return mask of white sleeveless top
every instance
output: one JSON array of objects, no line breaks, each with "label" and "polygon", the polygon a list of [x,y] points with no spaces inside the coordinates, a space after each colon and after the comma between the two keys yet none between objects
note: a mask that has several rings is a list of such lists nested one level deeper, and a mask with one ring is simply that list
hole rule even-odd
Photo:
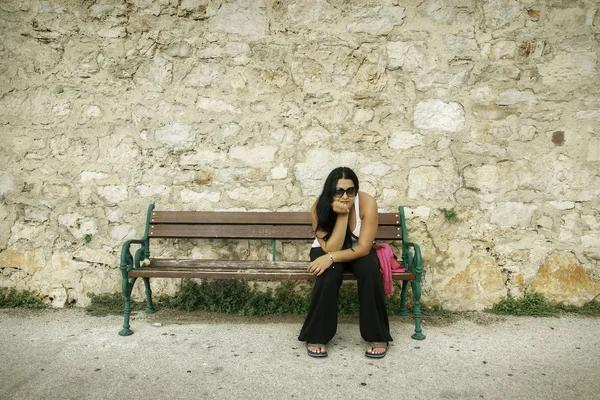
[{"label": "white sleeveless top", "polygon": [[[358,239],[360,232],[362,221],[360,215],[359,199],[359,195],[357,192],[354,203],[355,215],[356,225],[354,231],[351,233],[355,236],[352,237],[352,248],[358,244]],[[312,245],[313,248],[320,247],[320,243],[316,237]]]}]

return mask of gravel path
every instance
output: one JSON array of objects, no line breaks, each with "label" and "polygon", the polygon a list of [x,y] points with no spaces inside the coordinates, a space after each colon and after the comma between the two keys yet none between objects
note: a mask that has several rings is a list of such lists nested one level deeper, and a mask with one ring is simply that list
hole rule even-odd
[{"label": "gravel path", "polygon": [[275,398],[322,399],[600,399],[600,319],[569,316],[557,318],[485,317],[464,318],[446,323],[423,324],[426,341],[415,341],[409,338],[415,326],[406,318],[391,318],[392,333],[395,339],[386,358],[374,361],[363,356],[365,345],[360,338],[357,323],[353,321],[342,322],[329,348],[329,357],[322,359],[309,358],[302,343],[296,340],[301,321],[296,319],[235,319],[179,318],[164,310],[152,316],[139,315],[131,322],[135,335],[128,337],[117,336],[123,318],[117,316],[91,317],[81,310],[0,310],[0,399],[108,399],[112,398],[197,399],[252,399]]}]

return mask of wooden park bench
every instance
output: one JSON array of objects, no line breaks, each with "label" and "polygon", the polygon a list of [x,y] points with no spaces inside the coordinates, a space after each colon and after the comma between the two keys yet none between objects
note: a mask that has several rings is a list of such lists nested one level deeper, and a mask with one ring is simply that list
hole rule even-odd
[{"label": "wooden park bench", "polygon": [[[139,240],[129,240],[124,243],[121,254],[122,289],[124,297],[124,323],[119,335],[123,336],[132,335],[129,324],[131,309],[131,294],[137,277],[144,280],[148,314],[154,312],[149,278],[189,278],[263,280],[281,281],[288,280],[313,280],[315,276],[307,272],[308,260],[294,261],[276,261],[276,241],[281,240],[303,240],[308,243],[315,239],[309,212],[208,212],[186,211],[155,211],[153,203],[149,205],[144,236]],[[150,238],[173,239],[263,239],[272,241],[272,260],[233,260],[152,258],[150,254]],[[408,241],[403,207],[398,207],[399,213],[380,213],[376,240],[402,241],[401,263],[407,272],[393,273],[393,280],[402,282],[398,315],[408,316],[406,305],[408,281],[412,286],[415,332],[411,338],[419,340],[426,339],[421,330],[421,313],[420,306],[422,266],[421,252],[418,245]],[[355,280],[354,276],[349,271],[343,275],[343,280]],[[131,244],[141,245],[132,256]]]}]

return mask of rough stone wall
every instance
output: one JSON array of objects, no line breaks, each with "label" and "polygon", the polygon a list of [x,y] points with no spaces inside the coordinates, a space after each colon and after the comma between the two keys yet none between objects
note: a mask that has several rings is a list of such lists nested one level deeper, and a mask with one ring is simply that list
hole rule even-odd
[{"label": "rough stone wall", "polygon": [[[327,0],[60,0],[40,1],[2,0],[0,10],[0,285],[38,291],[56,306],[89,303],[87,294],[120,291],[119,252],[123,240],[141,236],[147,205],[155,201],[161,210],[309,210],[329,169],[343,164],[357,170],[363,190],[375,196],[381,209],[389,211],[401,204],[409,208],[409,237],[422,246],[426,270],[423,301],[455,310],[482,309],[509,295],[518,296],[531,289],[571,304],[581,304],[600,293],[600,81],[598,71],[600,7],[596,0],[427,0],[421,1]],[[196,257],[228,256],[268,259],[269,244],[246,242],[209,244],[181,242],[174,245],[160,243],[153,249],[160,255],[179,254]],[[282,257],[306,259],[307,249],[284,243]],[[158,280],[154,291],[172,294],[178,282]]]}]

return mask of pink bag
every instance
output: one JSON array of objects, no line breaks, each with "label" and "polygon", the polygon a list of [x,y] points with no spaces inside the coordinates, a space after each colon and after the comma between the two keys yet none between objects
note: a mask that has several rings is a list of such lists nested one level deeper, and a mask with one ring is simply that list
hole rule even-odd
[{"label": "pink bag", "polygon": [[391,248],[388,244],[384,243],[380,245],[374,245],[379,262],[383,280],[384,286],[384,290],[386,295],[393,295],[393,285],[392,272],[406,272],[406,268],[401,267],[397,261],[395,256]]}]

